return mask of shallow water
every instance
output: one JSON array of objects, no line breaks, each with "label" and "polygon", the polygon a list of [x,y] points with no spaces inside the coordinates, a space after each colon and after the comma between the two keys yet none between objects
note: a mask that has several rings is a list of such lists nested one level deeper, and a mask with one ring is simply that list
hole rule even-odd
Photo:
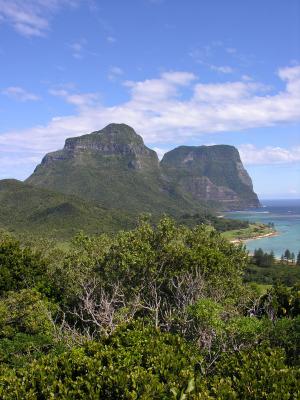
[{"label": "shallow water", "polygon": [[251,252],[260,247],[267,252],[273,251],[276,257],[281,257],[281,256],[287,248],[297,256],[297,255],[300,250],[300,199],[294,199],[292,200],[261,200],[263,207],[258,209],[254,209],[242,211],[225,213],[227,217],[237,219],[248,220],[251,222],[261,222],[266,224],[272,221],[275,225],[275,229],[278,231],[279,235],[255,240],[250,240],[246,242],[247,249]]}]

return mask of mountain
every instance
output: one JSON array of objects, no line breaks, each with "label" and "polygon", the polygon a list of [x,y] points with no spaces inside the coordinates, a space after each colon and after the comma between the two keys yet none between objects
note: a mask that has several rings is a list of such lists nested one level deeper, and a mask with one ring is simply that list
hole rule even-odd
[{"label": "mountain", "polygon": [[62,150],[47,154],[31,176],[27,179],[26,183],[61,193],[70,194],[98,203],[105,207],[112,207],[137,213],[150,212],[157,215],[165,212],[172,215],[177,215],[187,210],[198,212],[204,209],[203,202],[194,199],[189,194],[185,194],[175,191],[172,184],[162,173],[157,155],[154,151],[145,146],[142,138],[130,127],[124,124],[110,124],[101,130],[87,135],[67,139]]},{"label": "mountain", "polygon": [[260,206],[257,196],[254,192],[251,179],[242,164],[238,151],[235,147],[226,145],[204,146],[181,146],[165,154],[160,164],[155,152],[144,145],[142,137],[126,124],[110,124],[103,129],[83,136],[67,139],[63,149],[46,155],[26,182],[30,184],[66,194],[70,194],[99,203],[105,207],[122,209],[137,213],[150,212],[157,215],[165,212],[175,216],[184,212],[199,212],[208,207],[223,209],[237,209]]},{"label": "mountain", "polygon": [[142,138],[130,127],[124,124],[110,124],[102,130],[78,137],[66,139],[64,149],[46,155],[30,177],[24,183],[14,180],[0,180],[0,228],[25,234],[29,232],[58,239],[68,239],[80,230],[90,233],[112,232],[132,227],[138,215],[144,212],[150,212],[155,220],[164,213],[168,214],[180,220],[183,215],[208,215],[213,210],[239,209],[259,206],[258,196],[254,193],[251,179],[243,166],[237,149],[228,145],[205,146],[181,146],[165,154],[161,162],[154,151],[145,146]]},{"label": "mountain", "polygon": [[61,240],[70,238],[79,231],[82,230],[87,233],[94,234],[105,232],[113,232],[123,229],[133,228],[135,219],[135,215],[117,210],[103,208],[97,204],[69,195],[54,192],[27,184],[16,180],[0,180],[0,228],[22,235],[31,234],[35,236],[46,236]]},{"label": "mountain", "polygon": [[200,200],[208,202],[218,202],[226,209],[238,209],[250,207],[258,207],[260,203],[257,196],[253,190],[252,180],[243,166],[238,151],[235,147],[227,145],[215,145],[213,146],[181,146],[165,154],[161,162],[161,167],[164,173],[177,189],[181,192],[190,194],[196,200]]}]

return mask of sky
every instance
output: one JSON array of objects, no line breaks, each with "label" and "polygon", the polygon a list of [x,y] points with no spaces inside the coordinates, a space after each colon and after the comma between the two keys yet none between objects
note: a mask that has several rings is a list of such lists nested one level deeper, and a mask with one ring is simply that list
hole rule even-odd
[{"label": "sky", "polygon": [[253,181],[255,190],[261,198],[300,198],[300,0],[294,0],[76,0],[0,0],[0,179],[11,178],[26,179],[45,154],[63,147],[65,139],[98,130],[112,122],[129,124],[143,137],[146,145],[156,150],[159,156],[179,145],[194,145],[230,144],[237,147],[243,162]]}]

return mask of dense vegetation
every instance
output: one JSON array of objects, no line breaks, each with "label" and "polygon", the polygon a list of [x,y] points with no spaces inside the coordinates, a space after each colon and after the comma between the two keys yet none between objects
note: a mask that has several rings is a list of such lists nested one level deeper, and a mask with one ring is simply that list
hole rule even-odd
[{"label": "dense vegetation", "polygon": [[100,205],[74,196],[57,193],[30,185],[16,180],[0,180],[0,228],[7,230],[21,237],[30,235],[38,237],[43,237],[54,238],[59,241],[64,240],[68,240],[74,236],[80,229],[90,234],[98,234],[104,232],[115,232],[121,229],[126,229],[134,227],[135,216],[126,211],[116,210],[111,208],[107,209]]},{"label": "dense vegetation", "polygon": [[245,276],[245,281],[250,282],[255,282],[261,284],[274,284],[278,282],[282,283],[287,286],[293,286],[295,283],[300,282],[300,258],[299,261],[289,257],[292,253],[287,249],[279,261],[276,259],[273,252],[267,253],[260,248],[255,250],[253,255],[250,259],[249,265],[247,266]]},{"label": "dense vegetation", "polygon": [[207,204],[192,198],[189,194],[181,193],[161,172],[157,155],[154,151],[145,146],[142,137],[137,134],[134,129],[125,124],[110,124],[102,130],[78,137],[67,139],[63,149],[46,155],[41,164],[37,166],[33,174],[25,182],[29,184],[68,195],[74,195],[87,201],[95,202],[107,208],[112,208],[135,213],[150,212],[155,215],[161,215],[165,213],[172,215],[184,212],[188,210],[199,211],[207,209]]},{"label": "dense vegetation", "polygon": [[[91,235],[115,232],[135,228],[137,220],[136,213],[109,208],[105,208],[96,203],[73,196],[54,192],[15,180],[0,180],[0,228],[16,235],[22,239],[30,237],[37,238],[50,238],[58,242],[70,240],[79,230]],[[192,214],[175,214],[176,219],[182,224],[192,227],[203,223],[212,225],[216,229],[221,232],[234,229],[245,229],[250,225],[245,221],[221,218],[216,217],[213,213],[204,212]],[[159,218],[157,215],[152,215],[152,222],[157,222]]]},{"label": "dense vegetation", "polygon": [[185,213],[185,214],[179,216],[177,219],[180,224],[183,224],[191,228],[201,224],[211,225],[219,232],[224,232],[236,230],[244,230],[249,227],[249,222],[236,219],[225,218],[222,216],[219,217],[215,215],[206,213],[198,214],[200,213],[192,214]]},{"label": "dense vegetation", "polygon": [[82,234],[75,237],[70,248],[66,250],[53,249],[47,242],[41,241],[32,247],[23,245],[11,236],[2,234],[0,240],[0,399],[7,399],[233,399],[297,399],[300,395],[299,345],[300,335],[300,291],[297,285],[288,288],[278,284],[261,294],[256,284],[243,284],[243,275],[248,263],[248,256],[243,246],[234,246],[213,229],[203,225],[192,228],[177,225],[170,219],[164,218],[154,227],[144,218],[136,229],[111,236],[104,234],[93,238]]}]

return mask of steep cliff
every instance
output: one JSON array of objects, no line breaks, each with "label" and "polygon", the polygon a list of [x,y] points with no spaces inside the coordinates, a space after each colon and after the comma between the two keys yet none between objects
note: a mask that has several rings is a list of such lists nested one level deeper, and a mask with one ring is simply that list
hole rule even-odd
[{"label": "steep cliff", "polygon": [[67,139],[62,150],[47,154],[31,176],[27,179],[27,183],[60,192],[75,195],[82,198],[98,202],[105,207],[112,207],[137,212],[150,212],[154,214],[159,214],[166,212],[175,215],[187,210],[200,212],[203,208],[201,202],[180,194],[172,189],[172,185],[162,175],[157,154],[152,150],[145,146],[142,138],[130,127],[124,124],[110,124],[102,130],[83,136]]},{"label": "steep cliff", "polygon": [[168,213],[174,215],[184,212],[198,212],[210,207],[226,209],[234,209],[259,206],[259,202],[253,188],[251,179],[243,166],[237,148],[225,145],[193,147],[189,146],[181,146],[167,153],[160,164],[156,153],[145,145],[142,138],[130,126],[123,124],[110,124],[102,130],[78,137],[66,139],[64,149],[46,155],[26,182],[30,184],[62,193],[74,195],[90,201],[95,201],[103,206],[117,208],[138,213],[149,212],[156,214]]},{"label": "steep cliff", "polygon": [[238,151],[235,147],[226,145],[216,145],[212,146],[181,146],[165,154],[161,162],[161,167],[167,177],[181,192],[190,194],[195,200],[216,201],[223,205],[224,209],[237,209],[249,207],[259,207],[259,200],[253,190],[252,180],[243,166]]}]

